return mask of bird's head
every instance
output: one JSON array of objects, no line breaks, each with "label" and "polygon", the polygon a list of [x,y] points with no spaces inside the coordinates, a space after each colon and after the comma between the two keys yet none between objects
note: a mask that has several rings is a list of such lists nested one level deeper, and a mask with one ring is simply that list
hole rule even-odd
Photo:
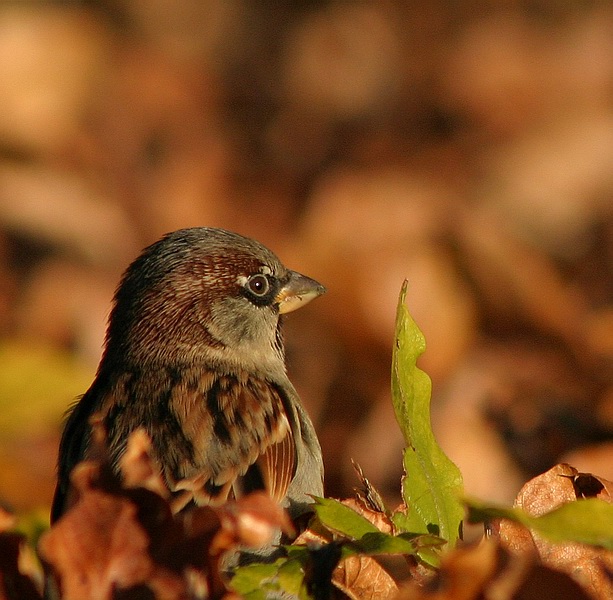
[{"label": "bird's head", "polygon": [[206,363],[229,369],[237,366],[250,372],[282,377],[284,372],[284,352],[280,329],[280,315],[299,308],[325,291],[324,287],[312,279],[286,268],[272,252],[258,242],[225,230],[210,228],[192,228],[173,232],[145,249],[126,271],[118,287],[110,317],[103,363],[109,366],[149,365],[160,366]]}]

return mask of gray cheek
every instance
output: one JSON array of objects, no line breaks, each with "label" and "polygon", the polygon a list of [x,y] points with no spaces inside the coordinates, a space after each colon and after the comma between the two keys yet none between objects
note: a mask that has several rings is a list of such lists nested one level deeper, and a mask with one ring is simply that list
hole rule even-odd
[{"label": "gray cheek", "polygon": [[278,317],[269,307],[256,307],[243,298],[228,298],[212,307],[211,312],[211,322],[210,327],[214,335],[225,344],[233,346],[249,345],[255,342],[265,343],[275,331]]}]

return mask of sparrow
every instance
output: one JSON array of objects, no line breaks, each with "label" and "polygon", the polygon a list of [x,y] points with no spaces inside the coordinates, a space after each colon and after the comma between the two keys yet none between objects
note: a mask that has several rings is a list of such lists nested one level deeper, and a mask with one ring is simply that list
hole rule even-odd
[{"label": "sparrow", "polygon": [[174,231],[148,247],[126,270],[115,293],[107,329],[102,357],[93,383],[69,413],[59,446],[58,479],[51,514],[53,523],[74,503],[70,489],[70,474],[75,465],[93,454],[92,417],[103,423],[110,464],[120,477],[119,464],[130,433],[142,427],[152,441],[152,457],[171,493],[189,489],[196,505],[218,504],[256,490],[264,490],[294,517],[306,511],[312,495],[323,496],[323,460],[315,429],[287,375],[281,326],[283,315],[303,306],[326,290],[314,280],[286,268],[272,252],[258,242],[223,229],[200,227]]}]

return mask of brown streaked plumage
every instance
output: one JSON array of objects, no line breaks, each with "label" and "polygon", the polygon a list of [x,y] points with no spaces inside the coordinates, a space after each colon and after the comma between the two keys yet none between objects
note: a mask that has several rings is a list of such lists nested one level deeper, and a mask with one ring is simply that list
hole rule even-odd
[{"label": "brown streaked plumage", "polygon": [[193,489],[196,504],[221,503],[231,494],[236,496],[262,488],[296,515],[303,511],[311,495],[323,495],[323,470],[321,452],[314,428],[287,376],[280,326],[281,313],[292,311],[325,291],[319,283],[284,267],[273,253],[253,240],[220,229],[196,228],[175,231],[145,249],[126,271],[116,293],[105,340],[105,348],[94,382],[70,413],[60,444],[57,485],[52,511],[53,522],[70,506],[69,471],[92,452],[90,418],[98,413],[105,428],[112,463],[116,469],[130,433],[142,426],[151,438],[154,457],[170,490]]}]

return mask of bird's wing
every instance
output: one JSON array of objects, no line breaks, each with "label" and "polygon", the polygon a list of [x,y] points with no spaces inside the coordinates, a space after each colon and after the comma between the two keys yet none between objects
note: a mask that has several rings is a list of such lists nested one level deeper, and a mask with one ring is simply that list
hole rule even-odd
[{"label": "bird's wing", "polygon": [[296,453],[294,437],[290,427],[287,435],[279,442],[268,447],[255,463],[260,472],[266,490],[274,501],[279,503],[284,499],[295,472],[296,466]]},{"label": "bird's wing", "polygon": [[91,389],[75,408],[68,421],[62,440],[59,479],[54,505],[55,520],[64,511],[69,487],[69,473],[78,461],[86,457],[91,432],[89,419],[94,409],[99,410],[107,437],[106,441],[111,462],[116,468],[130,432],[142,426],[151,439],[153,455],[170,490],[178,492],[187,491],[197,504],[223,503],[230,494],[239,495],[258,489],[265,489],[276,502],[284,498],[295,473],[297,461],[294,436],[286,408],[290,402],[290,396],[279,386],[262,379],[249,376],[224,375],[197,368],[172,372],[127,373],[117,378],[114,386],[104,394]]},{"label": "bird's wing", "polygon": [[187,377],[181,387],[173,390],[171,403],[185,436],[192,444],[192,459],[176,466],[175,489],[191,489],[197,503],[217,503],[225,501],[232,490],[238,495],[257,489],[265,489],[277,502],[282,500],[295,473],[297,460],[294,437],[285,406],[291,401],[281,387],[263,379],[251,376],[217,375],[201,372],[197,379]]}]

